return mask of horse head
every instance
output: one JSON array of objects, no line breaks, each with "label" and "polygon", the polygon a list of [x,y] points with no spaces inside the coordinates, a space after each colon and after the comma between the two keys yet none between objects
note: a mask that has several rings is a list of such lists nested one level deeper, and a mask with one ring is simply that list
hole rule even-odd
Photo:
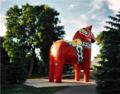
[{"label": "horse head", "polygon": [[92,28],[92,25],[88,26],[84,28],[82,28],[76,32],[73,38],[73,40],[76,39],[80,39],[85,42],[92,43],[96,42],[95,41],[95,38],[93,33],[91,32]]}]

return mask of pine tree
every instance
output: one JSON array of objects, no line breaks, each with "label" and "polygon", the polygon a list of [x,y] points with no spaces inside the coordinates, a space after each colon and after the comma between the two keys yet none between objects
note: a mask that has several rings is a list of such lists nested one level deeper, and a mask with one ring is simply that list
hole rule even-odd
[{"label": "pine tree", "polygon": [[97,90],[98,94],[120,94],[120,11],[114,16],[116,17],[109,16],[110,20],[110,21],[105,22],[107,23],[107,26],[105,26],[105,30],[98,35],[97,38],[98,45],[101,47],[100,52],[101,53],[100,56],[102,60],[99,63],[102,65],[98,67],[95,68],[97,69],[96,72],[96,76]]}]

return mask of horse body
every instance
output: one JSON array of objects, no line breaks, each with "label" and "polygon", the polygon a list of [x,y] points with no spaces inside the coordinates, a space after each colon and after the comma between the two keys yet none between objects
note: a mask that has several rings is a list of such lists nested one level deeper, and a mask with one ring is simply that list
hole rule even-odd
[{"label": "horse body", "polygon": [[[75,64],[72,62],[77,61],[77,58],[76,49],[70,45],[66,42],[61,40],[59,40],[55,42],[52,46],[50,50],[51,51],[50,54],[54,59],[54,62],[56,62],[56,60],[59,60],[63,58],[65,63],[72,64],[70,63]],[[70,59],[71,58],[73,59]]]},{"label": "horse body", "polygon": [[[50,82],[54,82],[54,77],[56,78],[56,82],[59,83],[61,82],[62,76],[62,75],[64,64],[69,64],[74,65],[75,73],[75,80],[78,81],[80,80],[80,70],[83,69],[84,71],[84,79],[87,83],[89,80],[89,74],[90,68],[91,52],[91,48],[89,48],[85,46],[84,45],[82,50],[83,52],[83,58],[82,62],[78,63],[80,64],[77,63],[78,61],[76,48],[72,46],[67,42],[63,40],[59,40],[57,41],[51,46],[50,53],[49,68],[49,80]],[[90,46],[91,44],[92,41],[88,38],[90,37],[92,37],[88,35],[87,37],[83,34],[82,34],[78,31],[73,38],[73,40],[78,39],[79,39],[83,42],[88,43]]]}]

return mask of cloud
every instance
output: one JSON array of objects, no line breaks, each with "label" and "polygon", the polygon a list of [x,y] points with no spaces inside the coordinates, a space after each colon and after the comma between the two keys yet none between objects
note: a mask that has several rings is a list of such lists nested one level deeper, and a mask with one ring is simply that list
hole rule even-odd
[{"label": "cloud", "polygon": [[0,0],[0,4],[5,1],[6,0]]},{"label": "cloud", "polygon": [[65,38],[63,39],[67,40],[71,40],[73,37],[76,31],[80,29],[81,28],[85,27],[89,24],[85,22],[87,21],[85,21],[80,18],[76,18],[76,19],[73,17],[68,17],[64,19],[62,19],[62,24],[66,27],[64,27],[66,34]]},{"label": "cloud", "polygon": [[62,20],[63,24],[67,25],[65,24],[71,24],[75,26],[75,27],[79,27],[79,28],[87,25],[87,22],[83,20],[81,20],[81,18],[74,19],[70,18],[66,19],[64,19]]},{"label": "cloud", "polygon": [[68,7],[68,9],[72,9],[78,6],[76,5],[78,4],[70,4]]},{"label": "cloud", "polygon": [[91,4],[89,5],[92,7],[91,12],[93,12],[95,10],[100,10],[102,8],[104,1],[105,0],[93,0]]},{"label": "cloud", "polygon": [[105,13],[103,12],[105,11],[104,6],[104,2],[105,4],[104,0],[95,0],[91,1],[91,2],[88,7],[89,7],[88,11],[85,12],[87,13],[85,13],[80,16],[83,20],[90,21],[90,20],[93,21],[100,21]]},{"label": "cloud", "polygon": [[95,14],[94,13],[91,17],[91,19],[97,19],[97,15]]},{"label": "cloud", "polygon": [[93,3],[92,1],[91,6],[95,9],[93,10],[98,10],[102,8],[103,2],[103,0],[93,0]]},{"label": "cloud", "polygon": [[95,44],[97,43],[93,43],[92,46],[92,48],[95,48],[90,51],[92,51],[92,55],[91,60],[94,60],[94,57],[101,52],[99,52],[100,49],[98,45]]},{"label": "cloud", "polygon": [[120,0],[106,0],[108,1],[108,5],[109,9],[110,9],[116,12],[116,10],[117,12],[119,8],[120,10]]},{"label": "cloud", "polygon": [[6,31],[6,29],[5,22],[6,24],[5,16],[1,14],[0,15],[0,19],[1,17],[0,22],[0,36],[4,36]]},{"label": "cloud", "polygon": [[87,14],[83,14],[80,16],[83,20],[87,20]]}]

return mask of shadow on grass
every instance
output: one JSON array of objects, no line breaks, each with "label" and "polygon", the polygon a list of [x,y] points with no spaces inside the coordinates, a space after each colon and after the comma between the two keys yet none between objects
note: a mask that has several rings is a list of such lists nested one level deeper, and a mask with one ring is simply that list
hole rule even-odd
[{"label": "shadow on grass", "polygon": [[66,86],[58,87],[50,87],[40,88],[36,88],[31,86],[21,85],[3,85],[1,88],[1,94],[53,94],[58,91],[63,89],[68,88]]}]

